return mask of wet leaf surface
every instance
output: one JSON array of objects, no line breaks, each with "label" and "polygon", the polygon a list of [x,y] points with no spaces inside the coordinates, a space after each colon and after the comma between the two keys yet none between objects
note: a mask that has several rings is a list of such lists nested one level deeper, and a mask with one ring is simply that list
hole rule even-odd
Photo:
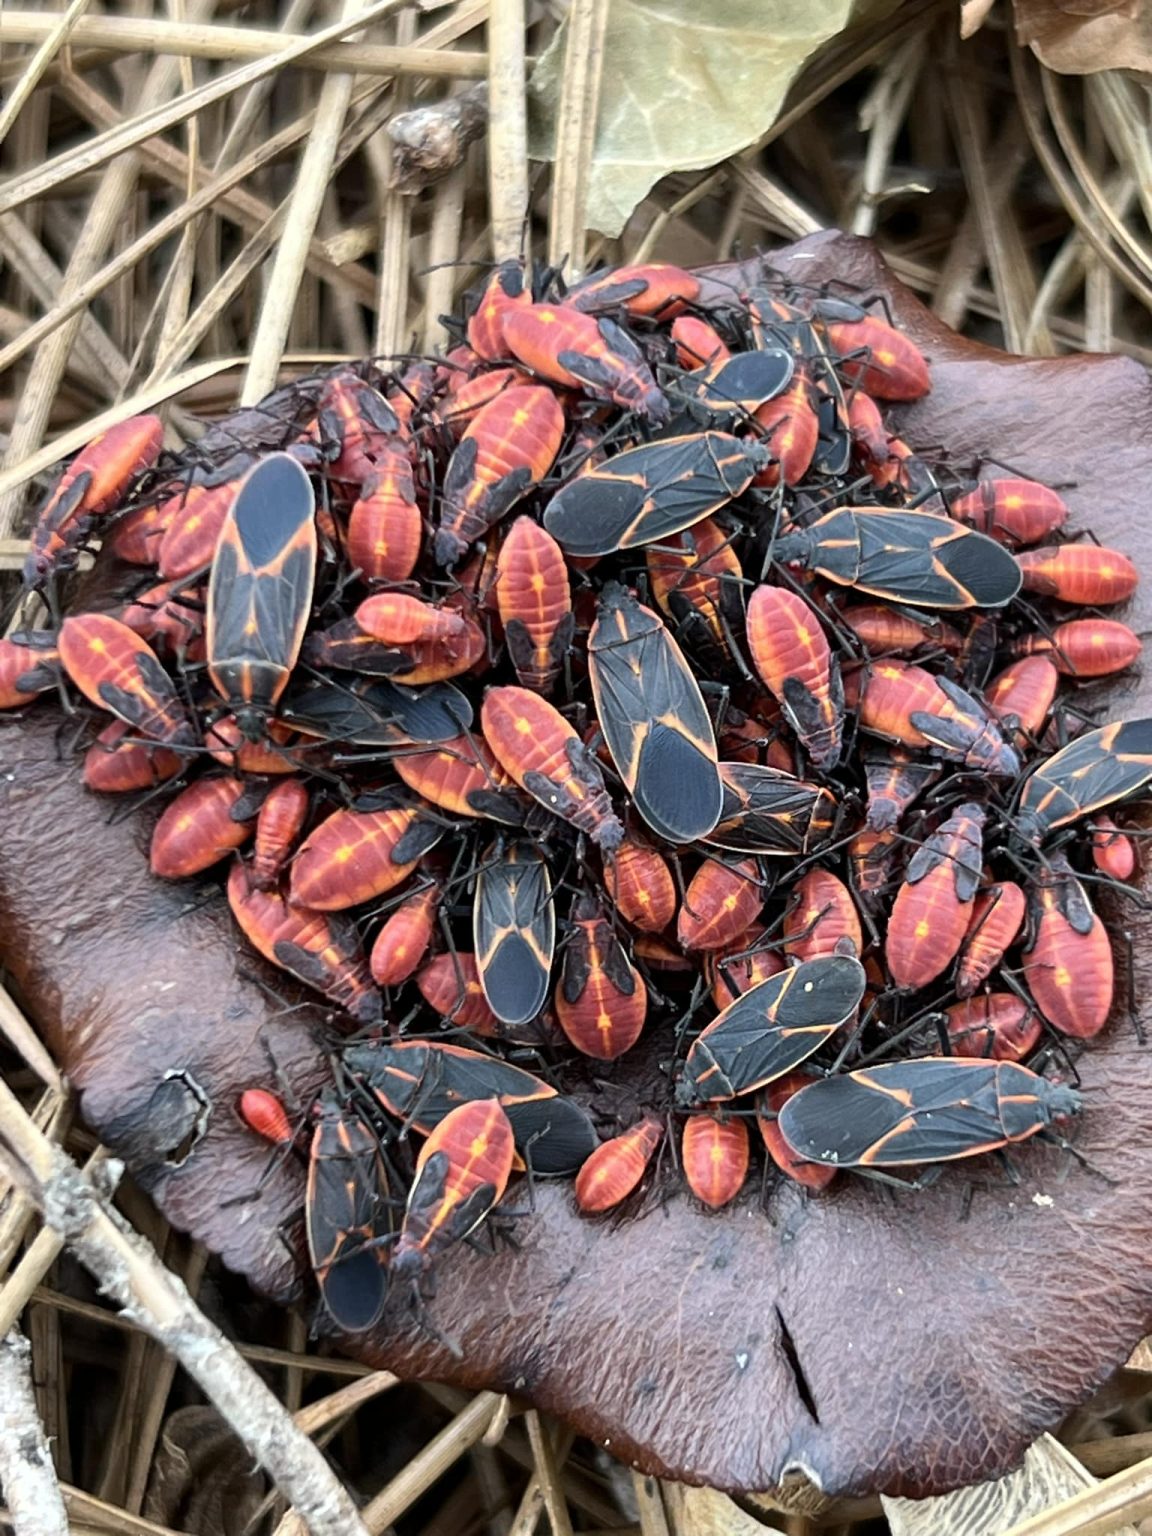
[{"label": "wet leaf surface", "polygon": [[[667,1165],[647,1201],[605,1221],[577,1217],[569,1184],[538,1186],[534,1208],[513,1225],[515,1244],[488,1255],[463,1250],[442,1268],[430,1318],[462,1358],[419,1329],[401,1297],[372,1337],[348,1344],[352,1353],[402,1374],[519,1391],[644,1470],[739,1491],[770,1487],[788,1470],[805,1471],[827,1491],[926,1494],[998,1474],[1121,1362],[1152,1319],[1152,1145],[1147,1133],[1152,1056],[1121,1017],[1080,1061],[1086,1105],[1076,1146],[1105,1176],[1087,1171],[1054,1147],[1015,1154],[1016,1186],[992,1160],[949,1173],[922,1194],[898,1194],[845,1178],[819,1199],[773,1186],[764,1212],[756,1189],[720,1214],[707,1214],[683,1193]],[[84,792],[59,717],[45,705],[0,725],[0,926],[4,958],[27,1006],[83,1094],[85,1119],[126,1157],[168,1216],[265,1289],[286,1296],[301,1284],[295,1229],[304,1171],[293,1161],[274,1167],[232,1111],[239,1090],[279,1072],[304,1103],[324,1074],[324,1015],[245,949],[214,882],[167,885],[148,875],[146,814],[109,824],[107,805]],[[1076,523],[1132,553],[1146,578],[1125,619],[1144,634],[1152,627],[1152,554],[1145,505],[1152,474],[1152,386],[1136,363],[1120,358],[1015,359],[955,338],[886,275],[867,243],[823,234],[775,259],[794,277],[817,283],[834,277],[891,294],[896,314],[932,359],[934,392],[902,418],[913,444],[943,443],[959,464],[985,453],[1066,489]],[[588,1089],[593,1111],[635,1116],[658,1074],[658,1044],[605,1089]],[[1136,673],[1107,695],[1107,716],[1152,713],[1152,683]],[[1152,988],[1152,924],[1128,912],[1138,998]]]}]

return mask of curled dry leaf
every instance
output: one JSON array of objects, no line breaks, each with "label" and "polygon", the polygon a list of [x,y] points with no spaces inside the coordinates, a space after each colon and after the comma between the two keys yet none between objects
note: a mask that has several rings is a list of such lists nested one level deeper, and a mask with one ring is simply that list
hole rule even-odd
[{"label": "curled dry leaf", "polygon": [[[1015,1155],[1017,1186],[992,1163],[947,1173],[928,1191],[896,1195],[848,1177],[815,1200],[790,1183],[772,1187],[765,1216],[753,1192],[715,1215],[676,1192],[624,1217],[595,1222],[577,1216],[570,1185],[537,1185],[534,1210],[517,1222],[516,1243],[489,1256],[461,1250],[442,1268],[430,1316],[461,1356],[420,1330],[399,1297],[376,1330],[348,1346],[371,1363],[399,1373],[521,1393],[644,1470],[730,1490],[767,1489],[798,1470],[829,1492],[935,1493],[1007,1471],[1034,1437],[1091,1394],[1152,1324],[1152,1144],[1147,1136],[1152,1058],[1120,1017],[1080,1061],[1086,1105],[1077,1145],[1101,1173],[1085,1171],[1058,1149],[1034,1146]],[[238,1124],[232,1107],[242,1087],[269,1080],[269,1056],[306,1103],[324,1074],[318,1008],[301,1000],[238,942],[220,894],[177,889],[148,875],[141,816],[114,825],[57,749],[58,718],[38,710],[6,729],[0,791],[0,925],[7,967],[63,1065],[82,1090],[85,1118],[127,1157],[167,1214],[267,1290],[283,1295],[300,1287],[301,1269],[277,1239],[277,1227],[300,1208],[302,1169],[282,1161],[247,1204],[267,1167],[266,1149]],[[795,280],[836,278],[890,294],[895,315],[932,360],[934,391],[901,419],[906,439],[945,446],[960,463],[980,454],[1006,459],[1020,473],[1064,485],[1076,519],[1146,567],[1128,622],[1152,629],[1152,556],[1144,530],[1152,459],[1152,384],[1134,361],[1113,357],[1018,359],[954,337],[888,275],[867,242],[821,234],[775,257]],[[588,1075],[591,1108],[632,1118],[660,1047],[605,1088]],[[1152,713],[1152,679],[1133,674],[1093,701],[1110,715]],[[1152,989],[1152,921],[1123,914],[1134,939],[1136,996]],[[732,268],[706,273],[708,282],[733,281]]]},{"label": "curled dry leaf", "polygon": [[1081,75],[1116,69],[1152,72],[1152,16],[1140,0],[1014,0],[1017,41],[1031,47],[1042,63],[1058,73]]}]

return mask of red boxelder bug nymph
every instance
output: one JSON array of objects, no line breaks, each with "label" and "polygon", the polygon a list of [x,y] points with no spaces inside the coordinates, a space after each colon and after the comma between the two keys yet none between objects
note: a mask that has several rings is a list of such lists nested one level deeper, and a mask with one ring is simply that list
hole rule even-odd
[{"label": "red boxelder bug nymph", "polygon": [[410,977],[424,960],[434,934],[441,893],[433,883],[411,895],[392,912],[378,933],[369,956],[369,963],[373,978],[379,986],[398,986]]},{"label": "red boxelder bug nymph", "polygon": [[823,1045],[856,1012],[865,990],[865,972],[859,961],[846,955],[824,956],[779,973],[739,996],[692,1042],[676,1090],[676,1102],[680,1108],[727,1100],[760,1087],[791,1071]]},{"label": "red boxelder bug nymph", "polygon": [[969,803],[960,806],[916,851],[910,861],[890,917],[885,944],[885,960],[896,987],[909,990],[923,987],[946,970],[960,949],[970,925],[975,895],[982,877],[982,832],[986,814],[980,805]]},{"label": "red boxelder bug nymph", "polygon": [[171,680],[151,648],[122,623],[104,614],[86,613],[66,617],[58,638],[60,661],[72,682],[97,707],[111,712],[139,733],[171,747],[193,746],[196,733]]},{"label": "red boxelder bug nymph", "polygon": [[551,690],[573,640],[575,626],[567,565],[555,539],[526,515],[514,521],[500,547],[497,563],[496,596],[507,649],[521,684],[546,696]]},{"label": "red boxelder bug nymph", "polygon": [[1031,942],[1025,952],[1023,970],[1028,989],[1045,1019],[1064,1033],[1077,1038],[1091,1038],[1105,1026],[1114,995],[1114,965],[1109,935],[1063,855],[1051,855],[1048,867],[1039,870],[1032,884]]},{"label": "red boxelder bug nymph", "polygon": [[300,779],[290,778],[274,785],[265,798],[258,814],[251,868],[252,883],[259,889],[271,889],[277,882],[308,814],[311,799],[306,785]]},{"label": "red boxelder bug nymph", "polygon": [[663,857],[654,849],[625,837],[611,859],[604,861],[604,885],[617,910],[626,922],[642,932],[661,933],[676,916],[677,892],[671,871]]},{"label": "red boxelder bug nymph", "polygon": [[584,894],[576,899],[572,913],[573,931],[565,946],[563,966],[554,1001],[557,1018],[569,1042],[585,1055],[610,1062],[633,1046],[643,1029],[647,1007],[647,989],[637,969],[632,965],[597,900]]},{"label": "red boxelder bug nymph", "polygon": [[734,1200],[744,1183],[749,1163],[749,1138],[745,1120],[727,1118],[705,1113],[689,1115],[684,1125],[681,1146],[682,1164],[686,1180],[695,1196],[712,1209],[718,1209]]},{"label": "red boxelder bug nymph", "polygon": [[1015,1063],[956,1057],[914,1059],[877,1066],[813,1082],[789,1099],[780,1112],[778,1124],[783,1137],[799,1158],[835,1167],[878,1169],[947,1161],[974,1156],[1022,1141],[1079,1112],[1082,1100],[1074,1089],[1047,1080]]},{"label": "red boxelder bug nymph", "polygon": [[[1025,894],[1015,882],[1004,880],[976,896],[956,973],[956,993],[959,998],[969,998],[1000,964],[1006,950],[1016,941],[1024,921],[1027,905]],[[962,1054],[976,1054],[966,1051]]]},{"label": "red boxelder bug nymph", "polygon": [[575,1194],[578,1207],[584,1214],[598,1214],[614,1208],[637,1188],[663,1135],[664,1123],[654,1116],[647,1116],[626,1131],[601,1144],[585,1161],[576,1177]]},{"label": "red boxelder bug nymph", "polygon": [[686,843],[707,836],[721,815],[722,795],[712,723],[692,671],[658,615],[635,600],[618,583],[608,583],[601,596],[597,619],[588,638],[589,670],[598,721],[613,760],[637,811],[656,833],[670,843]]},{"label": "red boxelder bug nymph", "polygon": [[1036,1009],[1013,992],[990,992],[967,998],[945,1009],[944,1014],[952,1055],[998,1060],[1019,1061],[1030,1055],[1039,1043],[1044,1030],[1044,1021]]},{"label": "red boxelder bug nymph", "polygon": [[762,585],[754,590],[748,604],[748,644],[757,672],[783,709],[784,715],[816,767],[829,768],[839,758],[844,715],[844,699],[838,667],[815,610],[798,594],[784,588]]},{"label": "red boxelder bug nymph", "polygon": [[169,879],[180,879],[202,872],[239,847],[252,835],[252,819],[238,818],[235,813],[246,795],[245,785],[238,779],[228,776],[199,779],[182,790],[167,806],[154,828],[150,848],[150,866],[154,874]]},{"label": "red boxelder bug nymph", "polygon": [[32,701],[37,695],[55,686],[59,680],[59,654],[55,635],[48,631],[24,631],[14,635],[0,638],[0,709],[17,708]]},{"label": "red boxelder bug nymph", "polygon": [[849,888],[831,871],[813,867],[794,885],[784,919],[783,932],[786,953],[802,961],[809,961],[825,955],[837,954],[862,955],[864,946],[860,920]]},{"label": "red boxelder bug nymph", "polygon": [[209,676],[248,739],[259,740],[296,663],[310,611],[317,553],[314,494],[307,476],[297,461],[285,453],[263,457],[246,475],[230,508],[214,556],[208,590],[207,643]]}]

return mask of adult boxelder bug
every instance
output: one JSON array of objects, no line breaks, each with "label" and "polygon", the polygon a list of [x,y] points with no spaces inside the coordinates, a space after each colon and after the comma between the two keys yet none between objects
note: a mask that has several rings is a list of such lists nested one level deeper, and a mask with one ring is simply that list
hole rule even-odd
[{"label": "adult boxelder bug", "polygon": [[568,1040],[583,1054],[601,1060],[614,1060],[633,1046],[644,1027],[647,1005],[647,989],[636,968],[632,965],[596,899],[582,894],[574,904],[571,917],[573,930],[565,948],[563,966],[554,1001],[557,1018]]},{"label": "adult boxelder bug", "polygon": [[698,522],[742,494],[769,459],[763,446],[719,432],[710,431],[662,439],[622,452],[563,486],[552,498],[544,514],[544,525],[570,556],[598,556],[657,542]]},{"label": "adult boxelder bug", "polygon": [[522,516],[513,523],[501,545],[497,562],[496,598],[508,652],[521,685],[545,695],[549,694],[573,641],[575,625],[567,567],[557,541],[529,517]]},{"label": "adult boxelder bug", "polygon": [[0,639],[0,709],[16,708],[31,701],[40,693],[55,686],[59,680],[59,653],[55,634],[49,631],[24,631]]},{"label": "adult boxelder bug", "polygon": [[767,403],[780,397],[789,386],[795,369],[795,359],[789,351],[778,348],[736,354],[727,358],[719,357],[704,368],[693,371],[674,388],[669,386],[668,394],[686,404],[689,415],[722,426],[747,421]]},{"label": "adult boxelder bug", "polygon": [[1015,477],[983,481],[972,491],[951,500],[948,511],[952,517],[1003,543],[1036,544],[1048,537],[1066,522],[1070,511],[1061,497],[1046,486],[1030,480]]},{"label": "adult boxelder bug", "polygon": [[1065,1034],[1078,1038],[1091,1038],[1105,1026],[1114,995],[1114,965],[1109,935],[1064,856],[1055,854],[1036,875],[1031,888],[1032,908],[1031,916],[1032,938],[1023,958],[1024,979],[1044,1018]]},{"label": "adult boxelder bug", "polygon": [[830,791],[763,763],[723,762],[718,765],[724,794],[719,822],[702,841],[711,846],[736,852],[775,856],[804,856],[829,840],[835,823],[836,803]]},{"label": "adult boxelder bug", "polygon": [[1035,1136],[1058,1120],[1079,1113],[1081,1098],[1073,1088],[1051,1082],[1015,1063],[952,1057],[910,1059],[815,1081],[789,1099],[780,1111],[778,1126],[797,1157],[835,1167],[882,1168],[948,1161],[982,1154]]},{"label": "adult boxelder bug", "polygon": [[417,891],[400,904],[385,922],[376,937],[368,960],[373,978],[379,986],[398,986],[410,977],[424,959],[434,933],[441,894],[436,886],[431,884],[422,890]]},{"label": "adult boxelder bug", "polygon": [[743,1185],[749,1165],[749,1139],[745,1120],[697,1112],[688,1117],[683,1128],[681,1147],[682,1164],[686,1180],[694,1195],[713,1210],[732,1202]]},{"label": "adult boxelder bug", "polygon": [[512,1128],[499,1101],[492,1098],[459,1105],[440,1121],[421,1148],[398,1239],[392,1256],[391,1271],[396,1280],[409,1280],[417,1289],[437,1259],[447,1250],[469,1235],[492,1210],[504,1194],[512,1168],[515,1149]]},{"label": "adult boxelder bug", "polygon": [[231,777],[201,778],[180,792],[164,810],[153,831],[150,850],[150,866],[153,874],[169,879],[178,879],[202,872],[239,847],[250,837],[253,829],[251,819],[238,819],[234,813],[246,796],[245,784]]},{"label": "adult boxelder bug", "polygon": [[137,415],[115,424],[93,439],[69,465],[38,515],[30,536],[30,549],[23,566],[23,583],[26,591],[39,591],[53,574],[63,573],[75,564],[76,552],[95,518],[112,511],[136,476],[153,465],[158,457],[163,443],[163,423],[154,415]]},{"label": "adult boxelder bug", "polygon": [[604,881],[606,889],[621,916],[640,932],[660,933],[669,925],[676,913],[677,895],[672,873],[663,857],[655,850],[626,836],[616,850],[613,858],[604,863]]},{"label": "adult boxelder bug", "polygon": [[261,806],[257,820],[251,868],[252,883],[259,889],[271,889],[277,882],[307,816],[311,798],[306,785],[299,779],[289,778],[273,786]]},{"label": "adult boxelder bug", "polygon": [[763,585],[754,590],[748,604],[748,644],[757,672],[783,709],[784,714],[816,767],[829,768],[840,755],[845,702],[838,668],[817,615],[804,598],[786,588]]},{"label": "adult boxelder bug", "polygon": [[280,967],[337,1004],[361,1023],[378,1023],[380,1018],[380,997],[374,986],[353,925],[342,918],[292,905],[277,891],[262,892],[255,887],[244,864],[238,859],[233,865],[227,885],[228,903],[242,931],[256,949],[271,963]]},{"label": "adult boxelder bug", "polygon": [[468,547],[506,514],[515,503],[550,471],[564,435],[564,412],[551,389],[531,385],[508,390],[491,401],[472,420],[451,457],[445,473],[440,521],[434,540],[434,554],[439,565],[455,566]]},{"label": "adult boxelder bug", "polygon": [[714,857],[703,860],[689,884],[677,919],[677,938],[682,948],[690,950],[708,950],[726,948],[758,917],[763,907],[766,891],[756,859],[744,859],[728,863]]},{"label": "adult boxelder bug", "polygon": [[416,689],[371,678],[345,679],[315,677],[286,691],[279,707],[279,717],[307,735],[351,745],[378,746],[449,742],[472,724],[472,707],[465,694],[449,683]]},{"label": "adult boxelder bug", "polygon": [[[1005,952],[1017,939],[1026,916],[1027,902],[1023,889],[1013,881],[1005,880],[976,896],[957,968],[955,987],[957,996],[962,999],[970,997],[978,987],[999,965]],[[972,1050],[962,1054],[978,1054]]]},{"label": "adult boxelder bug", "polygon": [[532,843],[521,839],[502,850],[496,844],[485,854],[477,880],[473,912],[473,929],[477,969],[485,997],[498,1020],[517,1026],[537,1017],[547,998],[554,950],[556,927],[552,883],[547,863]]},{"label": "adult boxelder bug", "polygon": [[967,998],[945,1009],[944,1016],[952,1053],[959,1056],[1015,1061],[1024,1059],[1037,1047],[1044,1030],[1044,1021],[1036,1010],[1013,992],[993,992]]},{"label": "adult boxelder bug", "polygon": [[1129,558],[1119,551],[1087,543],[1070,543],[1025,551],[1015,557],[1023,575],[1023,589],[1066,603],[1095,606],[1109,605],[1125,601],[1133,595],[1139,582],[1139,573]]},{"label": "adult boxelder bug", "polygon": [[1048,834],[1097,810],[1136,795],[1152,781],[1152,717],[1116,722],[1085,733],[1035,767],[1025,779],[1014,819],[1016,833],[1028,842],[1038,846]]},{"label": "adult boxelder bug", "polygon": [[832,872],[817,867],[806,872],[793,888],[783,924],[784,947],[787,954],[801,961],[809,961],[825,955],[838,954],[861,955],[864,947],[861,923],[849,888]]},{"label": "adult boxelder bug", "polygon": [[598,764],[560,712],[537,695],[522,687],[504,686],[487,690],[481,714],[484,736],[497,760],[509,775],[548,810],[590,836],[605,852],[612,852],[620,843],[624,831],[612,808]]},{"label": "adult boxelder bug", "polygon": [[866,986],[865,972],[858,960],[845,955],[832,955],[807,962],[773,976],[739,996],[691,1043],[676,1090],[676,1103],[682,1108],[726,1100],[761,1087],[789,1072],[819,1049],[857,1011]]},{"label": "adult boxelder bug", "polygon": [[284,453],[263,457],[246,475],[228,512],[213,561],[208,590],[207,632],[208,672],[217,691],[233,711],[243,733],[251,740],[258,740],[285,687],[300,650],[311,605],[317,550],[314,492],[299,462]]},{"label": "adult boxelder bug", "polygon": [[104,614],[85,613],[66,617],[58,637],[60,661],[72,682],[96,707],[109,711],[145,736],[172,747],[195,745],[195,730],[175,690],[175,686],[151,648],[122,623]]},{"label": "adult boxelder bug", "polygon": [[998,608],[1009,604],[1020,590],[1022,574],[1012,555],[994,541],[929,512],[871,510],[847,507],[827,513],[805,528],[788,531],[775,540],[773,556],[782,563],[799,565],[833,582],[897,602],[936,609]]},{"label": "adult boxelder bug", "polygon": [[497,1056],[438,1041],[414,1040],[375,1041],[350,1047],[342,1059],[348,1071],[363,1082],[390,1116],[426,1135],[459,1105],[483,1099],[496,1099],[508,1113],[520,1104],[556,1097],[556,1089],[530,1073]]},{"label": "adult boxelder bug", "polygon": [[885,960],[895,985],[912,991],[926,985],[951,965],[970,927],[974,898],[982,877],[982,832],[986,813],[979,804],[969,803],[960,806],[913,854],[892,910],[885,943]]},{"label": "adult boxelder bug", "polygon": [[380,1318],[388,1288],[386,1257],[380,1242],[387,1232],[387,1183],[379,1146],[371,1131],[328,1090],[320,1098],[310,1152],[305,1209],[306,1232],[309,1255],[324,1304],[336,1325],[349,1333],[364,1332]]},{"label": "adult boxelder bug", "polygon": [[646,1116],[630,1129],[600,1145],[585,1161],[576,1177],[575,1192],[577,1205],[584,1214],[597,1214],[612,1209],[630,1195],[638,1186],[663,1135],[663,1121],[653,1116]]},{"label": "adult boxelder bug", "polygon": [[420,816],[418,805],[397,803],[378,810],[338,809],[317,825],[293,859],[291,877],[291,898],[294,903],[318,911],[332,911],[354,906],[386,893],[407,878],[421,857],[443,836],[444,826]]},{"label": "adult boxelder bug", "polygon": [[422,519],[416,495],[408,450],[400,440],[393,440],[379,456],[376,469],[363,483],[350,513],[346,537],[347,556],[350,564],[367,580],[405,581],[411,576],[420,555],[422,535]]},{"label": "adult boxelder bug", "polygon": [[589,670],[598,721],[613,760],[637,811],[656,833],[670,843],[687,843],[708,835],[721,813],[722,795],[712,723],[692,671],[658,615],[635,600],[619,583],[608,583],[602,591],[596,620],[588,639]]}]

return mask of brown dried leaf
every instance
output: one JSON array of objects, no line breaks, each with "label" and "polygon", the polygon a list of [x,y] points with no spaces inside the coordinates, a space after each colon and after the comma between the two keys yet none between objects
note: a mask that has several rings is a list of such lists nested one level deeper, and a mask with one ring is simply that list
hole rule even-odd
[{"label": "brown dried leaf", "polygon": [[[517,1223],[517,1246],[489,1256],[462,1251],[442,1267],[431,1318],[463,1350],[461,1360],[420,1330],[400,1299],[374,1337],[350,1342],[351,1352],[400,1374],[519,1392],[647,1471],[735,1491],[770,1488],[790,1471],[806,1472],[824,1491],[924,1495],[1005,1473],[1030,1442],[1106,1379],[1152,1323],[1152,1144],[1147,1137],[1149,1056],[1121,1018],[1081,1061],[1087,1106],[1077,1144],[1111,1182],[1083,1170],[1057,1150],[1034,1147],[1017,1158],[1023,1182],[1013,1187],[993,1164],[951,1171],[925,1193],[895,1196],[852,1179],[813,1201],[792,1186],[774,1188],[765,1217],[752,1190],[735,1209],[707,1215],[680,1193],[624,1218],[597,1223],[576,1216],[569,1185],[538,1186],[534,1212]],[[268,1158],[233,1115],[239,1090],[269,1080],[268,1051],[305,1101],[324,1074],[315,1005],[288,1012],[298,995],[245,951],[221,899],[156,882],[148,874],[141,816],[113,825],[57,750],[58,717],[42,706],[8,729],[0,787],[0,926],[7,963],[32,1013],[83,1095],[85,1118],[126,1156],[172,1222],[190,1231],[265,1289],[284,1295],[299,1286],[300,1271],[276,1231],[301,1205],[302,1169],[282,1163],[252,1203],[225,1209],[223,1200],[255,1189]],[[1152,554],[1146,534],[1146,489],[1152,478],[1152,385],[1138,364],[1120,357],[1013,358],[953,336],[888,275],[868,243],[826,233],[774,258],[795,278],[816,283],[835,277],[890,294],[896,315],[932,358],[934,392],[903,418],[912,443],[944,444],[960,462],[985,453],[1047,482],[1064,483],[1077,520],[1146,564],[1147,578],[1126,619],[1142,632],[1152,628]],[[1152,713],[1152,679],[1124,678],[1107,698],[1109,715]],[[1136,996],[1152,987],[1152,924],[1133,920]],[[180,1167],[164,1160],[194,1118],[200,1094],[210,1107],[205,1134]],[[654,1059],[620,1080],[642,1101]]]},{"label": "brown dried leaf", "polygon": [[1017,40],[1031,47],[1042,63],[1056,72],[1074,75],[1090,74],[1116,68],[1152,72],[1152,12],[1138,0],[1014,0]]},{"label": "brown dried leaf", "polygon": [[194,1536],[242,1536],[264,1497],[268,1481],[253,1468],[251,1455],[212,1406],[197,1405],[177,1409],[166,1419],[157,1452],[152,1464],[144,1508],[146,1519]]}]

